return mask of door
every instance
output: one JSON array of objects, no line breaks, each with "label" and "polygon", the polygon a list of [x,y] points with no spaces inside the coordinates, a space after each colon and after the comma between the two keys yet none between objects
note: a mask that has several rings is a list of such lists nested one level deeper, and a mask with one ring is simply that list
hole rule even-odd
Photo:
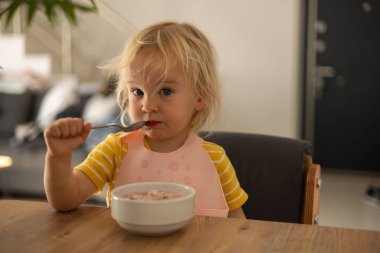
[{"label": "door", "polygon": [[351,0],[318,0],[316,58],[317,66],[314,128],[314,160],[326,168],[380,171],[380,43],[380,0],[367,1]]}]

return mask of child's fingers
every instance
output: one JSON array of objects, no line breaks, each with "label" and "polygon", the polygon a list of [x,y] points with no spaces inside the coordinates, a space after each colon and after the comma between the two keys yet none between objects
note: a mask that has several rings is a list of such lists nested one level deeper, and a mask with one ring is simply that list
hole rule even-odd
[{"label": "child's fingers", "polygon": [[69,121],[67,125],[68,128],[69,136],[72,137],[77,135],[77,128],[76,124],[77,126],[76,120],[73,119],[70,123]]},{"label": "child's fingers", "polygon": [[61,132],[58,126],[52,125],[50,126],[46,129],[44,135],[46,136],[44,137],[51,138],[59,138],[61,136]]},{"label": "child's fingers", "polygon": [[76,136],[81,134],[83,126],[83,124],[82,120],[78,118],[73,118],[69,125],[70,135],[71,136]]},{"label": "child's fingers", "polygon": [[84,126],[82,120],[79,118],[62,118],[64,119],[60,119],[55,122],[50,126],[49,126],[45,132],[45,136],[47,137],[58,138],[65,138],[81,136]]},{"label": "child's fingers", "polygon": [[81,136],[81,137],[84,142],[87,138],[92,129],[92,125],[91,123],[87,123],[83,126],[83,130]]},{"label": "child's fingers", "polygon": [[70,127],[69,123],[70,124],[68,120],[61,120],[63,121],[59,122],[58,127],[60,129],[61,135],[60,137],[65,138],[70,136]]},{"label": "child's fingers", "polygon": [[82,120],[78,118],[76,122],[77,133],[75,134],[80,135],[81,135],[82,131],[83,131],[84,125]]}]

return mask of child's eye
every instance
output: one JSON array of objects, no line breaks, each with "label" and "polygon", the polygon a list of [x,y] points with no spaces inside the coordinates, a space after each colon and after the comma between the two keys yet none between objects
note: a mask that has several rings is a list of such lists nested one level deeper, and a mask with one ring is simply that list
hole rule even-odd
[{"label": "child's eye", "polygon": [[163,88],[160,93],[161,93],[161,95],[165,96],[169,96],[174,92],[172,90],[167,88]]},{"label": "child's eye", "polygon": [[143,96],[144,94],[144,92],[140,89],[133,89],[132,92],[135,96]]}]

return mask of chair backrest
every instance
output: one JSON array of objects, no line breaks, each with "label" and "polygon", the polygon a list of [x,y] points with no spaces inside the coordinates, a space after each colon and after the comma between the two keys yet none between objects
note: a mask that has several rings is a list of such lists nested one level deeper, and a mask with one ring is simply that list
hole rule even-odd
[{"label": "chair backrest", "polygon": [[[314,224],[314,222],[305,222],[304,216],[305,208],[305,193],[307,174],[308,158],[310,163],[311,144],[307,141],[295,139],[257,134],[225,132],[215,132],[205,136],[205,132],[200,134],[204,139],[218,144],[224,148],[230,160],[234,167],[240,183],[243,188],[248,194],[249,198],[243,207],[246,217],[252,219]],[[307,197],[315,198],[320,196],[313,193]]]}]

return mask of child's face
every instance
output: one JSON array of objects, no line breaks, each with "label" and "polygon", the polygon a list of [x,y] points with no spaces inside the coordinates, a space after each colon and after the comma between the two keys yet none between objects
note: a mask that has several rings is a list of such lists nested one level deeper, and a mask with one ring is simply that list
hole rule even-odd
[{"label": "child's face", "polygon": [[159,76],[153,73],[149,80],[158,80],[151,84],[147,81],[132,68],[127,75],[127,83],[129,98],[129,115],[133,122],[142,121],[140,120],[148,121],[147,125],[141,129],[150,139],[159,141],[176,140],[182,145],[188,135],[192,118],[194,114],[204,108],[204,104],[201,99],[197,98],[187,82],[185,74],[179,65],[170,69],[166,80],[160,80]]}]

